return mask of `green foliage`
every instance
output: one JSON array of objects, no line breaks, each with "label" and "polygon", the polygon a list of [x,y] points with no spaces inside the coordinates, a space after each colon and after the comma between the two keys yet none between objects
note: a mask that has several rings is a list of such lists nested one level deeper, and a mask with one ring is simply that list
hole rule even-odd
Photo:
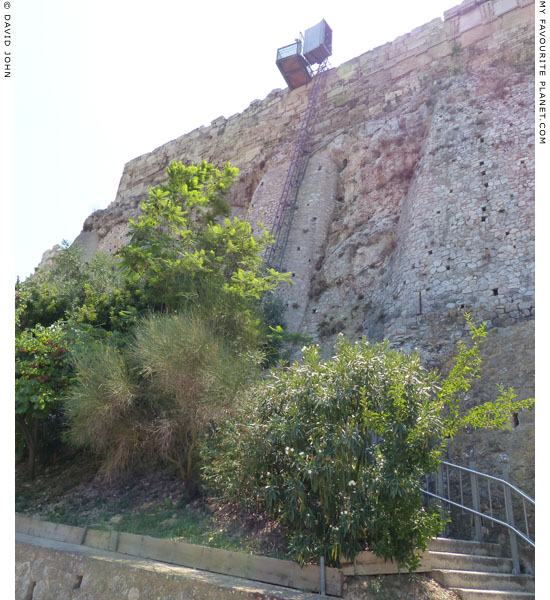
[{"label": "green foliage", "polygon": [[506,429],[510,427],[510,415],[517,412],[532,409],[534,399],[526,399],[519,401],[514,401],[517,396],[512,388],[505,389],[500,385],[500,393],[497,399],[493,402],[489,402],[473,407],[469,412],[458,419],[457,430],[463,427],[477,429]]},{"label": "green foliage", "polygon": [[28,466],[30,479],[34,478],[35,458],[38,450],[40,421],[52,420],[59,407],[61,395],[69,385],[71,372],[67,336],[66,331],[61,323],[55,323],[47,327],[38,324],[31,328],[16,331],[15,348],[15,406],[16,422],[25,441],[28,454]]},{"label": "green foliage", "polygon": [[285,364],[290,361],[291,347],[301,347],[312,342],[311,338],[298,333],[288,331],[286,322],[284,318],[285,306],[284,300],[279,296],[273,292],[265,293],[262,299],[262,309],[264,321],[268,331],[265,337],[266,341],[264,351],[266,356],[264,362],[265,367],[273,366],[278,361]]},{"label": "green foliage", "polygon": [[[248,222],[225,218],[230,211],[225,197],[239,171],[227,164],[221,172],[204,161],[198,165],[186,166],[173,162],[168,169],[168,184],[151,189],[138,220],[130,223],[131,242],[115,257],[97,251],[90,261],[83,261],[83,249],[76,244],[64,247],[51,264],[16,286],[17,331],[33,337],[44,328],[63,322],[67,324],[67,349],[77,349],[78,397],[82,403],[81,416],[104,411],[104,418],[87,424],[88,433],[98,439],[89,443],[103,453],[101,433],[115,429],[121,439],[116,458],[110,451],[106,471],[113,472],[131,463],[154,436],[132,427],[135,407],[144,420],[167,409],[163,404],[173,392],[168,389],[162,393],[157,387],[147,401],[143,400],[145,376],[135,377],[134,362],[140,370],[145,363],[127,354],[127,346],[136,345],[135,335],[143,335],[147,327],[141,322],[150,312],[190,314],[225,345],[232,345],[236,361],[248,351],[266,345],[267,331],[260,304],[261,297],[285,278],[271,269],[265,272],[261,252],[272,238],[265,232],[255,240]],[[34,383],[56,379],[49,366],[40,362]],[[165,427],[163,443],[173,448],[181,431],[168,434]],[[26,403],[30,393],[18,386],[19,404]],[[191,377],[194,366],[175,362]],[[66,379],[68,366],[64,365],[57,375]],[[37,403],[43,392],[33,388]],[[194,470],[185,466],[180,472],[189,473]],[[166,372],[174,372],[166,362]],[[84,431],[86,418],[78,430]],[[229,382],[232,374],[224,372]],[[94,429],[101,422],[101,430]]]},{"label": "green foliage", "polygon": [[35,280],[28,280],[23,283],[17,281],[15,292],[15,304],[18,315],[16,326],[19,330],[26,329],[30,329],[38,324],[46,327],[60,320],[64,319],[70,307],[70,303],[68,298],[61,296],[55,286]]},{"label": "green foliage", "polygon": [[222,172],[204,162],[186,167],[174,161],[167,170],[168,184],[151,189],[147,201],[142,204],[143,215],[135,222],[131,221],[131,239],[129,244],[120,250],[121,266],[127,288],[134,290],[139,297],[139,308],[157,311],[199,311],[233,340],[258,341],[261,336],[259,301],[263,294],[273,289],[284,277],[272,269],[265,271],[261,254],[271,239],[266,231],[257,240],[253,237],[250,224],[236,218],[215,222],[216,217],[227,214],[227,206],[224,197],[237,175],[238,170],[227,165]]},{"label": "green foliage", "polygon": [[257,351],[266,345],[267,326],[261,308],[261,298],[286,277],[273,270],[265,270],[261,253],[272,238],[265,232],[256,240],[248,222],[226,218],[229,210],[225,197],[239,171],[227,165],[221,172],[205,162],[190,167],[174,161],[167,170],[168,184],[151,189],[138,220],[130,222],[130,243],[119,251],[123,288],[111,297],[111,325],[128,332],[125,338],[85,345],[76,352],[76,382],[67,402],[71,442],[90,447],[103,458],[103,473],[110,475],[154,459],[173,464],[182,476],[190,494],[195,493],[198,485],[198,444],[205,431],[234,404],[236,394],[255,373],[261,358]]},{"label": "green foliage", "polygon": [[66,401],[70,440],[76,445],[90,448],[102,458],[102,472],[109,477],[135,466],[150,466],[158,461],[175,466],[185,482],[187,493],[196,494],[198,482],[198,465],[197,446],[206,429],[232,407],[239,391],[249,383],[255,372],[253,365],[260,360],[249,354],[239,354],[198,315],[180,315],[154,315],[140,323],[125,346],[115,346],[110,341],[84,346],[76,354],[76,379]]},{"label": "green foliage", "polygon": [[527,399],[520,401],[515,401],[516,395],[512,388],[505,389],[499,385],[499,395],[495,400],[474,407],[468,411],[464,411],[462,407],[462,400],[470,389],[473,381],[480,378],[480,370],[482,362],[480,354],[480,345],[486,337],[485,322],[477,328],[468,313],[464,315],[471,331],[472,343],[469,348],[463,340],[459,340],[453,366],[448,376],[438,383],[433,401],[434,410],[438,411],[442,419],[442,429],[446,439],[452,439],[459,430],[467,428],[474,429],[510,429],[511,415],[523,410],[528,410],[534,405],[534,399]]},{"label": "green foliage", "polygon": [[461,56],[463,51],[462,43],[454,41],[451,51],[451,57],[455,59]]},{"label": "green foliage", "polygon": [[33,328],[25,330],[19,333],[16,338],[16,414],[25,414],[29,411],[41,413],[47,413],[48,409],[52,402],[57,400],[58,392],[67,386],[68,380],[67,376],[68,356],[66,333],[60,324],[54,324],[48,327],[37,325]]},{"label": "green foliage", "polygon": [[69,247],[65,243],[63,248],[54,258],[51,265],[37,272],[26,280],[16,284],[16,308],[20,312],[18,325],[20,329],[30,328],[37,324],[47,326],[59,320],[72,320],[78,323],[88,323],[108,327],[110,298],[121,283],[120,275],[117,268],[117,259],[104,252],[97,252],[89,262],[82,260],[83,248],[77,243]]},{"label": "green foliage", "polygon": [[99,251],[89,263],[82,260],[82,249],[78,244],[68,247],[65,243],[63,248],[54,258],[51,265],[37,272],[23,282],[16,282],[15,303],[16,307],[15,342],[16,374],[15,396],[16,408],[16,437],[19,447],[19,455],[27,452],[29,476],[34,477],[36,456],[44,457],[61,443],[60,435],[63,423],[60,408],[63,394],[70,384],[72,376],[71,349],[78,339],[93,332],[93,338],[105,333],[101,327],[108,327],[113,304],[110,298],[117,298],[115,291],[120,279],[116,266],[116,259]]},{"label": "green foliage", "polygon": [[367,547],[380,556],[397,561],[399,565],[414,569],[418,562],[417,550],[424,550],[429,539],[440,532],[443,524],[439,515],[422,507],[419,482],[422,475],[434,472],[448,441],[461,427],[503,426],[511,414],[533,402],[513,403],[513,391],[508,391],[487,409],[481,408],[462,414],[460,401],[480,370],[479,345],[485,329],[472,327],[473,345],[460,344],[455,366],[445,381],[424,369],[417,355],[410,356],[390,349],[387,344],[351,343],[340,337],[332,360],[321,361],[317,347],[304,348],[302,361],[278,372],[253,390],[246,417],[239,423],[227,423],[214,442],[204,446],[206,481],[228,499],[237,500],[246,495],[248,502],[261,504],[286,527],[290,534],[290,547],[298,561],[307,561],[323,555],[329,564],[338,565],[343,559],[350,560]]}]

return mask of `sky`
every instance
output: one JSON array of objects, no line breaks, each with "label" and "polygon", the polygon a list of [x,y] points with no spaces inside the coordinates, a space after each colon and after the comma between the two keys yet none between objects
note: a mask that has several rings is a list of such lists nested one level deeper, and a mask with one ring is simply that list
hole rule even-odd
[{"label": "sky", "polygon": [[85,218],[97,209],[106,208],[115,198],[124,163],[221,116],[228,117],[247,108],[251,101],[265,98],[272,89],[287,87],[275,64],[276,50],[324,18],[333,30],[332,66],[336,66],[436,18],[442,18],[444,11],[460,3],[456,0],[397,0],[385,3],[359,2],[355,0],[310,1],[282,0],[266,3],[239,0],[202,3],[170,0],[48,0],[12,0],[12,10],[15,95],[15,275],[23,279],[34,271],[44,251],[65,240],[72,241],[80,232]]}]

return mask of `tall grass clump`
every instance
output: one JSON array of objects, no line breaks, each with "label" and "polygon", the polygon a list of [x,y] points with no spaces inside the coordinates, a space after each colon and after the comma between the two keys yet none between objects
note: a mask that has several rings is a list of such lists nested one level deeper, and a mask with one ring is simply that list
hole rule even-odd
[{"label": "tall grass clump", "polygon": [[128,469],[160,463],[173,465],[184,481],[188,495],[196,495],[198,488],[199,461],[197,451],[198,444],[207,429],[231,410],[240,392],[255,375],[254,365],[260,358],[237,352],[199,316],[192,314],[153,315],[143,320],[124,346],[116,347],[106,342],[84,347],[75,356],[75,382],[66,401],[66,413],[69,424],[69,439],[76,445],[89,448],[101,457],[103,475],[110,477]]}]

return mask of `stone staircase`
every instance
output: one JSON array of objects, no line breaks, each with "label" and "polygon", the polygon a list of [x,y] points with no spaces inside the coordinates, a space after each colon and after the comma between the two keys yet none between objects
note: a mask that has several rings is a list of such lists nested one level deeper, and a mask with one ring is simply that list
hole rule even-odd
[{"label": "stone staircase", "polygon": [[535,600],[535,578],[530,575],[512,575],[512,560],[503,556],[501,546],[497,544],[483,543],[442,538],[438,538],[429,543],[429,547],[432,566],[431,576],[441,585],[453,591],[464,600]]}]

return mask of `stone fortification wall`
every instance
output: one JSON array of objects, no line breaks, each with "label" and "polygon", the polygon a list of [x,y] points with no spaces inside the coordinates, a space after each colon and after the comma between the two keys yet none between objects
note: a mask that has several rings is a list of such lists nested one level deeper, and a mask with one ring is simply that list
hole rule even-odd
[{"label": "stone fortification wall", "polygon": [[[411,95],[414,91],[425,90],[428,84],[452,73],[459,74],[462,68],[474,69],[506,60],[519,63],[531,57],[530,39],[533,27],[533,2],[529,0],[486,0],[482,2],[468,0],[445,14],[445,21],[437,19],[411,32],[345,63],[327,72],[327,85],[320,118],[314,137],[314,147],[325,144],[328,139],[349,127],[392,112],[403,98]],[[116,199],[107,209],[96,211],[84,223],[83,231],[97,231],[100,239],[88,243],[113,250],[124,241],[113,234],[113,227],[126,223],[126,216],[135,215],[150,186],[163,182],[166,167],[172,160],[197,161],[205,159],[220,165],[228,161],[241,168],[241,181],[233,195],[235,209],[243,214],[264,174],[285,163],[289,157],[307,101],[310,85],[292,91],[275,89],[263,100],[254,100],[246,110],[229,118],[219,117],[206,127],[201,127],[125,164]],[[491,9],[481,11],[485,3]]]},{"label": "stone fortification wall", "polygon": [[[447,369],[457,341],[466,334],[463,313],[469,310],[476,321],[486,320],[490,334],[485,349],[487,379],[466,400],[475,403],[495,396],[498,381],[515,387],[520,398],[534,394],[534,135],[532,131],[534,4],[531,0],[467,0],[438,19],[327,72],[319,115],[310,146],[309,163],[298,197],[283,268],[294,274],[292,289],[283,291],[288,305],[287,318],[291,326],[316,338],[329,353],[339,331],[351,338],[387,339],[405,349],[419,348],[428,365]],[[124,241],[127,218],[135,215],[150,186],[163,182],[166,166],[174,159],[186,162],[205,159],[221,166],[228,161],[241,169],[241,179],[230,197],[236,215],[271,226],[311,85],[294,90],[273,90],[263,101],[255,100],[242,114],[219,118],[126,164],[116,199],[107,209],[92,214],[86,221],[80,239],[90,251],[101,248],[114,252]],[[533,493],[533,417],[522,415],[513,432],[468,436],[452,451],[464,461],[475,455],[478,464],[499,473],[498,462],[508,462],[516,483]]]}]

